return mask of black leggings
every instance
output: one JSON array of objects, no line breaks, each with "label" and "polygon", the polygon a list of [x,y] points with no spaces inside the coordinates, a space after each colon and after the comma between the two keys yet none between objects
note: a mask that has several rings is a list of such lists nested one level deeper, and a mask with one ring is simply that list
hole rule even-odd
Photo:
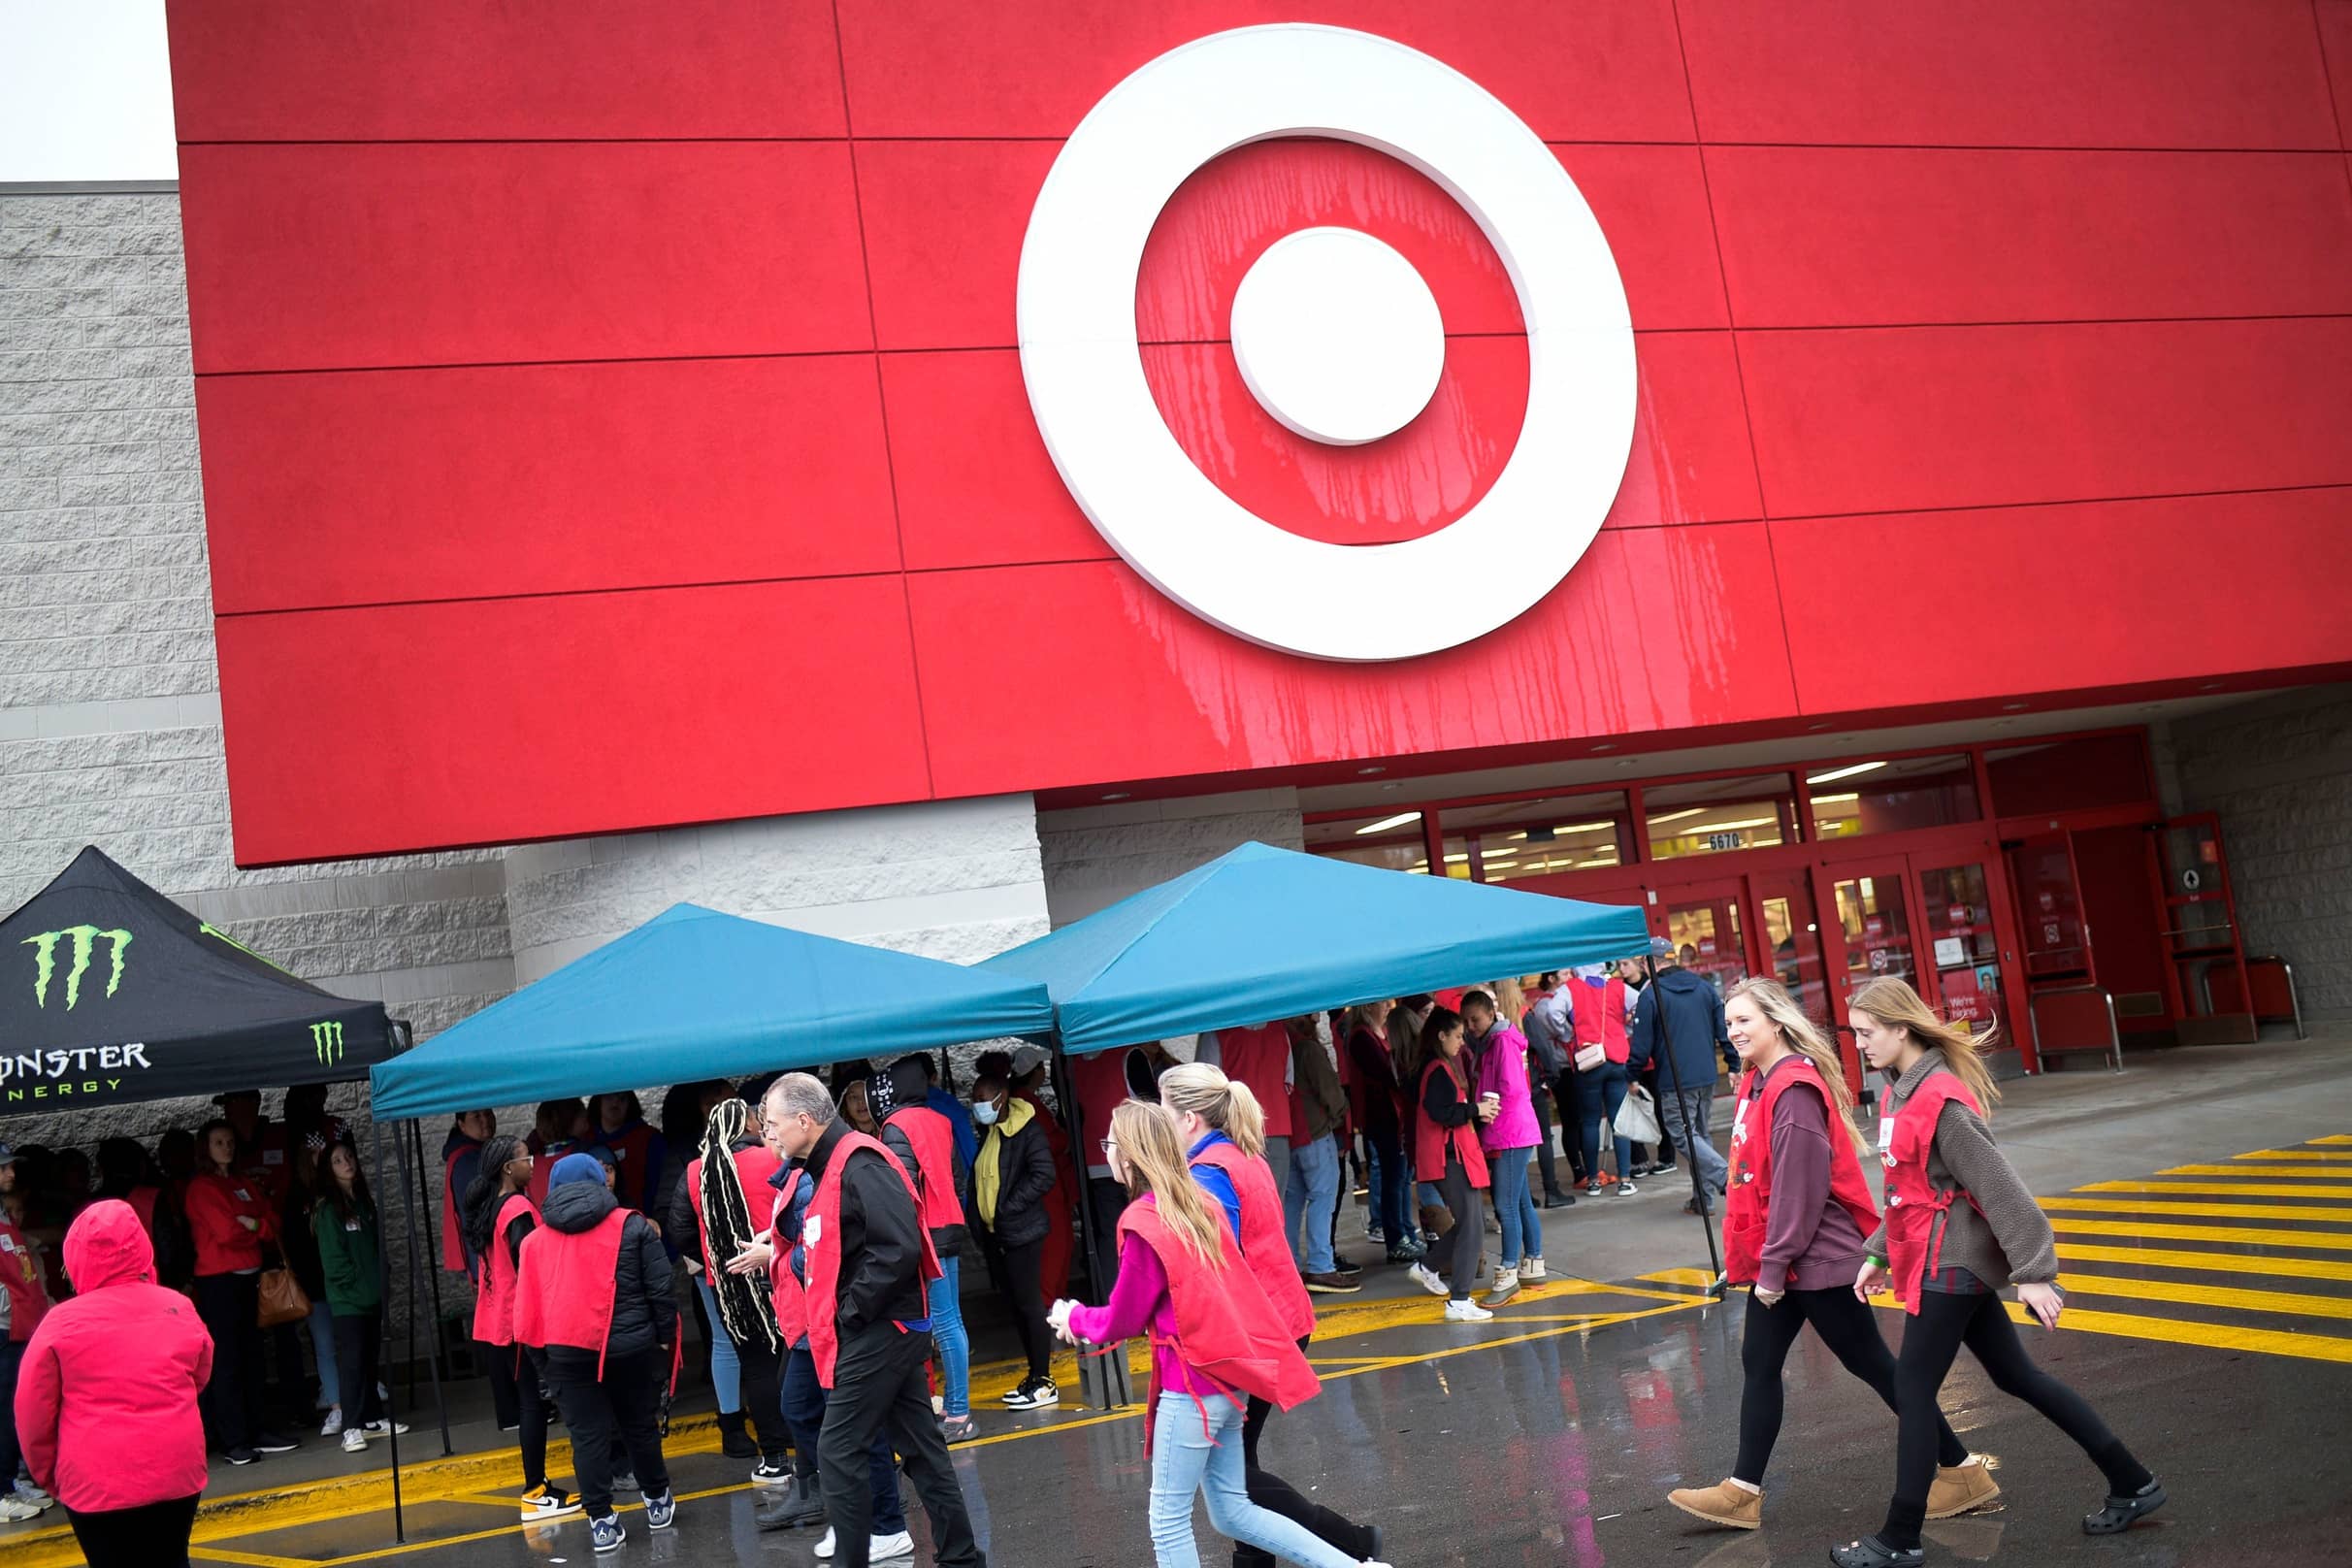
[{"label": "black leggings", "polygon": [[511,1408],[516,1418],[518,1447],[522,1461],[524,1489],[528,1492],[546,1485],[548,1406],[541,1396],[539,1372],[520,1346],[478,1343],[487,1363],[496,1407],[503,1413]]},{"label": "black leggings", "polygon": [[[734,1342],[740,1369],[741,1409],[750,1416],[764,1459],[771,1464],[783,1465],[793,1446],[782,1411],[780,1391],[783,1369],[782,1354],[763,1336],[754,1340]],[[722,1323],[718,1331],[728,1332]]]},{"label": "black leggings", "polygon": [[68,1508],[68,1518],[88,1568],[189,1568],[188,1544],[200,1495],[189,1496],[120,1510],[78,1512]]},{"label": "black leggings", "polygon": [[1453,1246],[1450,1280],[1453,1299],[1467,1300],[1472,1294],[1482,1237],[1482,1214],[1475,1189],[1471,1186],[1464,1166],[1449,1148],[1447,1161],[1438,1189],[1454,1222],[1446,1239]]},{"label": "black leggings", "polygon": [[[359,1425],[386,1419],[382,1402],[376,1390],[380,1378],[380,1351],[382,1335],[382,1315],[380,1307],[356,1316],[333,1314],[333,1328],[339,1377],[347,1424]],[[355,1395],[343,1383],[346,1367],[361,1391]]]},{"label": "black leggings", "polygon": [[[1897,1361],[1882,1340],[1871,1307],[1858,1300],[1847,1286],[1817,1290],[1792,1290],[1769,1309],[1750,1297],[1744,1325],[1743,1357],[1745,1384],[1741,1409],[1739,1453],[1732,1477],[1760,1487],[1783,1419],[1783,1362],[1808,1322],[1847,1371],[1872,1388],[1890,1410],[1897,1410]],[[1969,1453],[1937,1409],[1935,1421],[1938,1464],[1949,1466],[1962,1464]]]},{"label": "black leggings", "polygon": [[212,1373],[199,1399],[208,1441],[218,1451],[253,1446],[258,1440],[264,1397],[263,1337],[258,1325],[258,1272],[201,1275],[195,1279],[194,1298],[199,1318],[213,1338]]},{"label": "black leggings", "polygon": [[1000,1248],[1004,1285],[1011,1301],[1016,1329],[1025,1351],[1029,1378],[1048,1379],[1054,1335],[1046,1320],[1047,1307],[1042,1294],[1042,1258],[1044,1238]]},{"label": "black leggings", "polygon": [[2028,1403],[2074,1440],[2105,1473],[2114,1495],[2137,1492],[2151,1477],[2080,1396],[2034,1363],[1998,1295],[1921,1292],[1919,1312],[1909,1320],[1896,1369],[1899,1426],[1896,1486],[1880,1542],[1899,1551],[1916,1548],[1936,1463],[1937,1393],[1964,1343],[1998,1389]]},{"label": "black leggings", "polygon": [[[1371,1558],[1373,1531],[1305,1497],[1287,1482],[1259,1467],[1258,1451],[1261,1435],[1274,1408],[1265,1400],[1252,1395],[1248,1400],[1243,1430],[1247,1496],[1251,1502],[1297,1523],[1328,1545],[1359,1562]],[[1263,1550],[1236,1541],[1232,1560],[1236,1568],[1268,1568],[1279,1560]],[[1296,1341],[1302,1353],[1309,1347],[1311,1335]]]}]

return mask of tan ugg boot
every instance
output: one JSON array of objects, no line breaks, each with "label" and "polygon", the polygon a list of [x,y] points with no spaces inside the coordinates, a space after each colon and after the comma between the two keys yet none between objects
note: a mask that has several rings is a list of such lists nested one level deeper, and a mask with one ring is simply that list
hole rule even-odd
[{"label": "tan ugg boot", "polygon": [[1762,1494],[1738,1486],[1728,1479],[1715,1486],[1704,1488],[1681,1488],[1669,1492],[1667,1499],[1673,1506],[1703,1520],[1725,1527],[1753,1530],[1760,1526]]},{"label": "tan ugg boot", "polygon": [[1983,1455],[1973,1455],[1960,1466],[1940,1467],[1931,1487],[1927,1504],[1927,1518],[1939,1519],[1951,1517],[1984,1505],[2001,1495],[2001,1488]]}]

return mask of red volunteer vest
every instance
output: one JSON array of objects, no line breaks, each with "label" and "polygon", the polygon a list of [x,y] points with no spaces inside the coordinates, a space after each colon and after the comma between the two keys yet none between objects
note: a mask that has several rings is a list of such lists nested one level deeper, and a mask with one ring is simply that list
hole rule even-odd
[{"label": "red volunteer vest", "polygon": [[[767,1188],[768,1182],[781,1162],[762,1142],[731,1153],[745,1194],[747,1213],[755,1213],[756,1194]],[[702,1260],[709,1277],[715,1277],[723,1265],[713,1259],[706,1230],[700,1220],[702,1210],[702,1176],[704,1160],[698,1155],[686,1167],[686,1180],[690,1201],[697,1217],[697,1233]]]},{"label": "red volunteer vest", "polygon": [[616,1273],[624,1227],[633,1211],[618,1206],[588,1231],[570,1234],[542,1225],[524,1240],[513,1300],[512,1330],[515,1341],[535,1347],[562,1346],[597,1352],[600,1379],[615,1306]]},{"label": "red volunteer vest", "polygon": [[444,1177],[441,1215],[441,1266],[445,1271],[459,1273],[467,1271],[458,1210],[459,1193],[455,1177],[456,1162],[467,1154],[478,1151],[483,1145],[469,1141],[451,1152],[444,1160]]},{"label": "red volunteer vest", "polygon": [[1577,1038],[1569,1054],[1573,1060],[1575,1050],[1595,1043],[1601,1044],[1608,1062],[1622,1064],[1630,1059],[1625,1018],[1625,987],[1622,981],[1612,977],[1603,988],[1595,988],[1580,979],[1567,983]]},{"label": "red volunteer vest", "polygon": [[804,1172],[797,1170],[791,1172],[775,1198],[770,1225],[772,1251],[769,1268],[771,1291],[785,1348],[790,1349],[808,1333],[808,1312],[804,1289],[792,1271],[789,1258],[795,1238],[776,1233],[790,1207]]},{"label": "red volunteer vest", "polygon": [[1265,1136],[1290,1138],[1293,1129],[1290,1096],[1285,1079],[1291,1057],[1289,1032],[1286,1025],[1278,1021],[1258,1029],[1220,1030],[1218,1036],[1222,1068],[1230,1079],[1247,1084],[1263,1111]]},{"label": "red volunteer vest", "polygon": [[1191,1164],[1211,1165],[1223,1170],[1232,1182],[1241,1207],[1241,1255],[1293,1342],[1311,1335],[1318,1320],[1283,1232],[1283,1202],[1266,1160],[1246,1155],[1229,1140],[1209,1144]]},{"label": "red volunteer vest", "polygon": [[[1415,1122],[1415,1156],[1417,1172],[1423,1181],[1436,1181],[1444,1172],[1449,1145],[1465,1169],[1473,1189],[1490,1186],[1489,1171],[1477,1135],[1475,1114],[1471,1121],[1452,1129],[1441,1127],[1425,1114],[1420,1114]],[[1468,1104],[1473,1100],[1458,1061],[1435,1055],[1423,1068],[1416,1094],[1415,1106],[1424,1104],[1431,1074],[1442,1069],[1452,1076],[1458,1099]]]},{"label": "red volunteer vest", "polygon": [[616,1198],[626,1207],[643,1210],[655,1195],[648,1189],[657,1174],[649,1168],[651,1145],[656,1133],[650,1126],[640,1121],[615,1133],[607,1133],[600,1127],[592,1130],[587,1143],[609,1149],[617,1159],[613,1186]]},{"label": "red volunteer vest", "polygon": [[1758,1280],[1761,1249],[1767,1234],[1772,1181],[1771,1137],[1778,1098],[1793,1085],[1807,1085],[1819,1094],[1828,1115],[1832,1168],[1830,1201],[1844,1208],[1867,1236],[1877,1228],[1878,1215],[1850,1137],[1815,1066],[1803,1056],[1792,1056],[1776,1066],[1753,1100],[1749,1099],[1753,1069],[1742,1076],[1735,1101],[1737,1107],[1729,1147],[1730,1173],[1723,1232],[1728,1283],[1748,1284]]},{"label": "red volunteer vest", "polygon": [[543,1228],[540,1213],[528,1196],[518,1193],[504,1198],[496,1214],[490,1245],[482,1260],[478,1278],[473,1338],[501,1347],[516,1341],[515,1317],[517,1277],[505,1241],[506,1231],[517,1216],[527,1214],[535,1222],[534,1235]]},{"label": "red volunteer vest", "polygon": [[132,1206],[144,1228],[152,1242],[155,1235],[155,1211],[160,1192],[158,1188],[150,1186],[141,1186],[133,1189],[124,1200]]},{"label": "red volunteer vest", "polygon": [[[1319,1380],[1250,1271],[1230,1266],[1235,1246],[1221,1210],[1211,1201],[1220,1238],[1221,1259],[1216,1267],[1204,1262],[1177,1238],[1150,1201],[1136,1201],[1124,1210],[1117,1227],[1121,1239],[1132,1232],[1153,1249],[1166,1274],[1177,1325],[1172,1347],[1179,1359],[1223,1390],[1260,1397],[1282,1410],[1293,1408],[1321,1391]],[[1160,1388],[1156,1355],[1147,1406],[1146,1446],[1148,1457]]]},{"label": "red volunteer vest", "polygon": [[919,1199],[921,1223],[928,1232],[966,1224],[954,1182],[954,1138],[952,1126],[943,1114],[921,1106],[900,1106],[893,1111],[886,1123],[900,1129],[912,1146],[922,1180]]},{"label": "red volunteer vest", "polygon": [[1981,1108],[1964,1084],[1949,1071],[1938,1071],[1927,1077],[1895,1115],[1889,1146],[1883,1157],[1887,1171],[1886,1235],[1893,1290],[1908,1312],[1918,1313],[1921,1280],[1938,1267],[1944,1232],[1942,1219],[1956,1198],[1967,1195],[1961,1189],[1939,1190],[1929,1181],[1928,1164],[1936,1127],[1945,1102],[1956,1099],[1981,1116]]},{"label": "red volunteer vest", "polygon": [[[826,1388],[832,1388],[839,1350],[835,1320],[841,1255],[839,1229],[841,1184],[837,1179],[818,1182],[804,1221],[801,1240],[806,1249],[806,1331],[819,1381]],[[853,1154],[867,1150],[883,1159],[906,1187],[911,1200],[915,1196],[913,1184],[895,1156],[878,1140],[854,1130],[847,1130],[829,1160],[829,1171],[840,1173]],[[927,1228],[923,1233],[923,1255],[919,1279],[924,1288],[943,1274]]]},{"label": "red volunteer vest", "polygon": [[0,1287],[5,1289],[11,1310],[9,1338],[12,1343],[26,1343],[50,1304],[42,1277],[41,1263],[29,1243],[14,1224],[0,1217]]}]

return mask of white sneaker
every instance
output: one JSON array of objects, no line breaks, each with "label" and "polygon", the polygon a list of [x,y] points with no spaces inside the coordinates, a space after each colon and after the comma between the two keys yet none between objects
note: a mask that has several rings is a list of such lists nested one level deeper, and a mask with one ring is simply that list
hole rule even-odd
[{"label": "white sneaker", "polygon": [[16,1496],[14,1491],[0,1494],[0,1521],[19,1521],[38,1518],[42,1510]]},{"label": "white sneaker", "polygon": [[1522,1260],[1519,1270],[1520,1279],[1527,1281],[1540,1281],[1546,1278],[1546,1263],[1542,1257],[1531,1257]]},{"label": "white sneaker", "polygon": [[1620,1197],[1638,1195],[1638,1189],[1631,1181],[1620,1181],[1615,1189],[1616,1195]]},{"label": "white sneaker", "polygon": [[833,1556],[835,1549],[835,1531],[830,1525],[813,1549],[813,1555],[820,1560],[829,1560]]},{"label": "white sneaker", "polygon": [[320,1427],[320,1436],[325,1437],[335,1437],[343,1430],[344,1421],[343,1412],[340,1406],[330,1408]]},{"label": "white sneaker", "polygon": [[342,1435],[342,1447],[344,1453],[364,1453],[367,1447],[367,1436],[361,1428],[353,1427],[344,1430]]},{"label": "white sneaker", "polygon": [[1422,1263],[1417,1262],[1408,1270],[1408,1277],[1415,1284],[1436,1296],[1445,1297],[1448,1292],[1445,1283],[1434,1271]]},{"label": "white sneaker", "polygon": [[876,1561],[912,1555],[912,1533],[901,1531],[892,1534],[876,1534],[869,1537],[869,1560]]},{"label": "white sneaker", "polygon": [[402,1434],[408,1433],[410,1429],[408,1423],[380,1420],[367,1423],[364,1429],[368,1438],[380,1438],[389,1436],[396,1432]]},{"label": "white sneaker", "polygon": [[1449,1299],[1445,1312],[1445,1322],[1450,1323],[1480,1323],[1491,1321],[1494,1314],[1471,1300],[1457,1299]]},{"label": "white sneaker", "polygon": [[40,1511],[45,1511],[55,1505],[55,1499],[27,1477],[18,1479],[14,1487],[14,1494],[16,1499],[31,1506]]}]

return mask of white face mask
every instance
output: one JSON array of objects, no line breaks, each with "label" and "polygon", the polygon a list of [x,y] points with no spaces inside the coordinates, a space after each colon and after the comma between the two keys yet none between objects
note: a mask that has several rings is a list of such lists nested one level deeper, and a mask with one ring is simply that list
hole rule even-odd
[{"label": "white face mask", "polygon": [[999,1110],[994,1101],[983,1101],[973,1105],[972,1112],[974,1120],[980,1126],[992,1126],[998,1120]]}]

